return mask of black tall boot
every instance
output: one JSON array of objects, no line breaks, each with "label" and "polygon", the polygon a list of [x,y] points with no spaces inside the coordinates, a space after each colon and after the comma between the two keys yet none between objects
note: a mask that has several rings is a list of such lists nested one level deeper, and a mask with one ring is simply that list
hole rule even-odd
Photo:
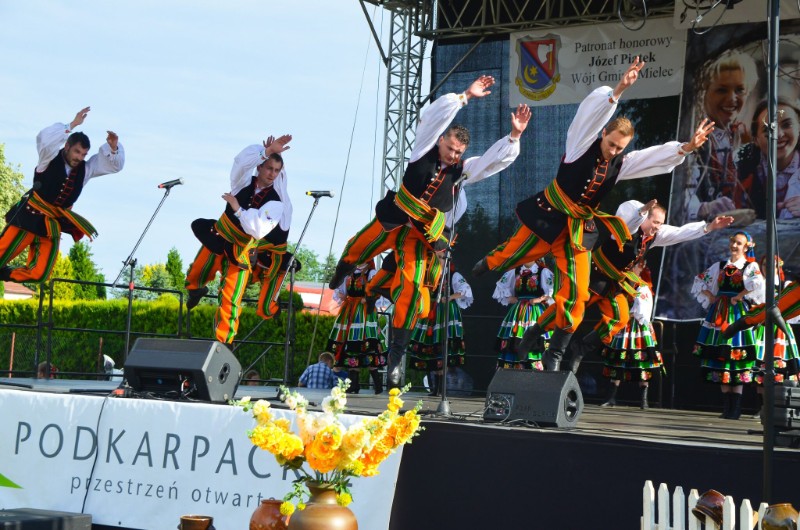
[{"label": "black tall boot", "polygon": [[544,348],[544,343],[542,337],[543,331],[536,322],[534,324],[526,329],[517,347],[517,361],[528,361],[528,354],[532,351],[542,351]]},{"label": "black tall boot", "polygon": [[597,331],[593,330],[588,334],[584,336],[582,340],[571,344],[570,370],[576,375],[582,359],[587,355],[599,351],[602,347],[603,343]]},{"label": "black tall boot", "polygon": [[752,327],[751,325],[747,324],[744,318],[740,318],[735,321],[727,326],[720,334],[724,339],[728,340],[732,338],[733,336],[739,332]]},{"label": "black tall boot", "polygon": [[348,275],[352,273],[356,269],[356,264],[352,264],[339,260],[337,264],[332,278],[329,283],[329,288],[334,289],[338,288]]},{"label": "black tall boot", "polygon": [[345,393],[352,394],[358,394],[360,390],[360,379],[359,381],[360,371],[358,370],[348,370],[348,377],[350,380],[350,385]]},{"label": "black tall boot", "polygon": [[641,402],[640,407],[643,411],[649,408],[648,397],[648,386],[642,386],[641,389]]},{"label": "black tall boot", "polygon": [[480,259],[473,267],[471,272],[473,276],[478,277],[484,274],[490,270],[487,262],[485,258]]},{"label": "black tall boot", "polygon": [[723,410],[722,414],[720,414],[719,418],[728,418],[730,413],[731,407],[731,392],[726,392],[728,393],[723,393]]},{"label": "black tall boot", "polygon": [[411,337],[412,329],[398,328],[392,327],[391,332],[390,348],[387,354],[388,359],[387,374],[387,385],[389,389],[401,387],[401,367],[402,359]]},{"label": "black tall boot", "polygon": [[560,328],[556,328],[551,336],[548,348],[544,351],[543,358],[543,363],[545,371],[559,371],[561,360],[572,336],[573,335]]},{"label": "black tall boot", "polygon": [[742,394],[734,392],[730,392],[730,409],[729,414],[727,417],[728,419],[737,420],[741,417],[741,408]]},{"label": "black tall boot", "polygon": [[383,393],[383,383],[381,373],[377,370],[369,370],[369,374],[373,382],[374,390],[375,395]]},{"label": "black tall boot", "polygon": [[614,407],[616,404],[616,396],[619,386],[612,384],[610,389],[609,394],[605,402],[600,405],[602,407]]}]

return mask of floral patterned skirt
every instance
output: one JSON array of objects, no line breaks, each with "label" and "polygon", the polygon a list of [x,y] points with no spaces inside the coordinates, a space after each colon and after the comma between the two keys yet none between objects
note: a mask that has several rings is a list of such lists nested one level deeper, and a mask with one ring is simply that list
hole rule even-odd
[{"label": "floral patterned skirt", "polygon": [[366,301],[362,298],[352,298],[348,297],[343,304],[335,321],[328,341],[327,350],[334,354],[336,366],[354,369],[365,367],[381,367],[386,365],[386,358],[383,352],[383,346],[378,337],[377,311],[366,312]]},{"label": "floral patterned skirt", "polygon": [[[779,384],[787,380],[800,381],[800,358],[794,334],[790,325],[787,324],[788,334],[784,334],[780,329],[774,326],[774,347],[773,354],[774,358],[775,382]],[[756,354],[756,368],[752,376],[757,385],[763,385],[765,370],[764,356],[765,338],[765,327],[762,323],[755,328],[754,332],[758,346]]]},{"label": "floral patterned skirt", "polygon": [[455,300],[448,303],[438,303],[428,314],[425,318],[418,319],[407,348],[409,367],[422,371],[434,371],[443,369],[443,358],[442,349],[444,334],[445,311],[450,311],[447,315],[447,340],[448,366],[463,366],[465,362],[465,343],[463,339],[463,327],[461,311]]},{"label": "floral patterned skirt", "polygon": [[613,380],[622,381],[649,381],[655,373],[663,367],[663,362],[661,354],[657,349],[655,334],[650,324],[642,325],[632,317],[626,328],[614,336],[610,345],[604,347],[601,353],[604,360],[603,375]]},{"label": "floral patterned skirt", "polygon": [[[533,304],[530,299],[521,298],[510,307],[500,326],[496,342],[496,350],[498,354],[498,368],[518,368],[543,370],[542,359],[542,351],[534,351],[528,352],[527,359],[518,362],[517,353],[519,344],[525,331],[534,324],[547,306],[542,303]],[[546,332],[543,336],[546,348],[551,332]]]},{"label": "floral patterned skirt", "polygon": [[745,314],[747,309],[744,303],[728,304],[729,298],[722,296],[710,309],[701,327],[693,352],[697,356],[701,358],[701,372],[704,381],[713,384],[736,385],[752,382],[752,371],[756,360],[757,342],[752,328],[741,331],[726,341],[721,335],[721,330]]}]

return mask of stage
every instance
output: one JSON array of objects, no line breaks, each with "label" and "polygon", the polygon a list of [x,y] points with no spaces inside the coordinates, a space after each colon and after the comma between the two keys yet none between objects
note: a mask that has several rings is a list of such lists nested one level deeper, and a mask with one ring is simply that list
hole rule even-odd
[{"label": "stage", "polygon": [[[422,399],[425,430],[402,453],[389,524],[392,530],[486,528],[637,528],[642,509],[642,490],[645,480],[702,491],[712,488],[738,499],[748,498],[756,506],[761,500],[762,462],[761,435],[748,432],[762,429],[759,420],[744,416],[738,421],[719,419],[715,413],[653,408],[646,410],[622,406],[606,409],[593,404],[586,404],[574,429],[542,428],[521,424],[483,423],[484,397],[449,397],[450,415],[446,417],[435,414],[441,400],[418,392],[404,396],[407,407]],[[0,389],[26,390],[35,394],[104,395],[119,386],[117,382],[19,379],[0,379]],[[795,449],[777,448],[774,453],[774,502],[799,502],[794,478],[800,475],[800,460]],[[369,393],[348,396],[348,412],[357,415],[375,415],[385,410],[386,396]],[[275,387],[241,386],[236,397],[274,398],[278,391]],[[301,388],[315,409],[328,392]],[[210,414],[228,408],[224,405],[206,405]],[[132,526],[103,526],[95,524],[95,528],[137,528]],[[380,488],[391,488],[391,484],[381,483]],[[376,486],[374,479],[362,479]]]}]

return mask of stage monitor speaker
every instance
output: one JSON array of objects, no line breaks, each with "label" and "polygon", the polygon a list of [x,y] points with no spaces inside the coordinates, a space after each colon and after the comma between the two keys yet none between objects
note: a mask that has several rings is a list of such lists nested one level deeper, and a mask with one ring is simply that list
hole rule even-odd
[{"label": "stage monitor speaker", "polygon": [[165,397],[182,398],[224,403],[233,398],[242,372],[240,363],[226,345],[218,341],[173,339],[139,338],[135,343],[125,363],[124,370],[125,379],[135,391],[155,393]]},{"label": "stage monitor speaker", "polygon": [[27,508],[0,510],[0,529],[19,530],[92,530],[92,516],[87,514]]},{"label": "stage monitor speaker", "polygon": [[498,369],[488,387],[484,416],[485,422],[505,422],[520,420],[533,422],[540,426],[548,426],[562,428],[571,428],[576,426],[584,405],[580,387],[574,375],[570,371],[545,372],[529,370],[507,369]]}]

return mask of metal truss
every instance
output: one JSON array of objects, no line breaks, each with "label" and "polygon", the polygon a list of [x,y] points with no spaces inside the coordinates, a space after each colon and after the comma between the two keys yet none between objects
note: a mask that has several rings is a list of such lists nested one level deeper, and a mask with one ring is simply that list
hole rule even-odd
[{"label": "metal truss", "polygon": [[[384,190],[396,190],[401,181],[414,138],[420,107],[428,98],[422,96],[423,61],[427,42],[450,39],[477,41],[522,30],[618,21],[620,16],[631,19],[641,19],[646,4],[648,18],[671,16],[676,0],[359,0],[381,53],[387,72],[384,149],[384,161],[382,175]],[[365,3],[382,7],[391,13],[388,51],[384,52],[377,33],[364,7]]]}]

